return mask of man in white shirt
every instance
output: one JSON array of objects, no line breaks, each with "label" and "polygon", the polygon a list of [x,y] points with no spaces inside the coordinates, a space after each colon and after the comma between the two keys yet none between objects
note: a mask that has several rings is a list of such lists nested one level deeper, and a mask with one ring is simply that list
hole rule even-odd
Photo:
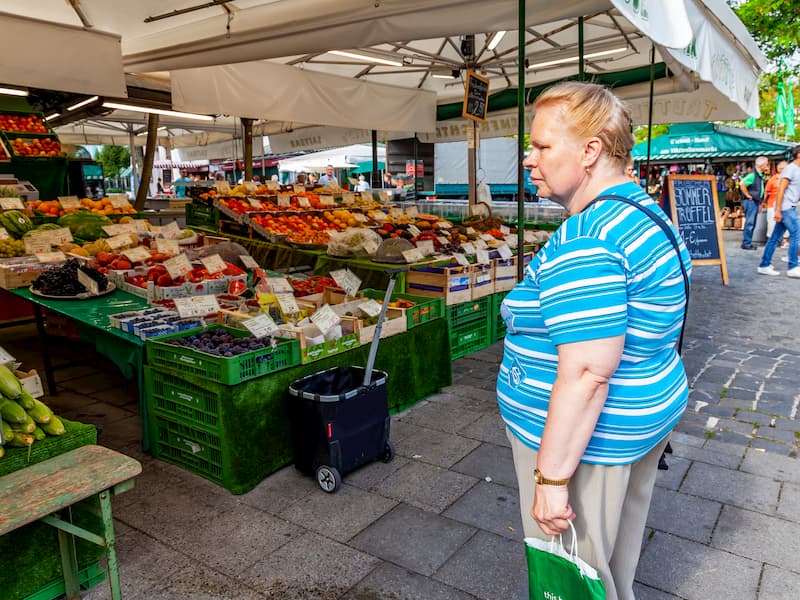
[{"label": "man in white shirt", "polygon": [[788,231],[790,236],[788,254],[788,265],[787,276],[793,278],[800,278],[800,267],[798,263],[798,250],[800,246],[800,221],[797,214],[797,207],[800,202],[800,145],[791,148],[792,161],[782,170],[775,205],[775,227],[765,247],[758,269],[758,273],[766,275],[780,275],[779,271],[774,268],[771,263],[774,252],[783,237],[784,233]]},{"label": "man in white shirt", "polygon": [[355,190],[360,192],[362,191],[366,191],[370,189],[370,184],[366,180],[365,175],[361,174],[358,177],[358,182],[356,186],[355,185]]},{"label": "man in white shirt", "polygon": [[327,165],[326,168],[325,173],[319,178],[318,183],[320,186],[337,188],[339,186],[338,181],[334,174],[334,169],[332,165]]}]

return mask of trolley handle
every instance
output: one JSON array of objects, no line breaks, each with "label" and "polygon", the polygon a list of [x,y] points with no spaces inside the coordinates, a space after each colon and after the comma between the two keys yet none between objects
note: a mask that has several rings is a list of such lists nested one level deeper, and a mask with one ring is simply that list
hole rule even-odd
[{"label": "trolley handle", "polygon": [[396,281],[395,277],[397,273],[403,271],[398,269],[390,269],[386,271],[390,276],[383,302],[376,326],[374,336],[371,343],[366,367],[364,375],[363,386],[368,387],[370,382],[379,343],[382,326],[395,285]]}]

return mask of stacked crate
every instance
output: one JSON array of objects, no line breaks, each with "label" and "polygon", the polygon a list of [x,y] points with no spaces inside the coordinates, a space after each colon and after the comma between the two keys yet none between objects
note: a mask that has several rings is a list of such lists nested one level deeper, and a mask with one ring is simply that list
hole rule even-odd
[{"label": "stacked crate", "polygon": [[487,347],[491,342],[491,327],[490,316],[492,295],[478,299],[446,307],[449,331],[451,356],[453,360],[457,359]]}]

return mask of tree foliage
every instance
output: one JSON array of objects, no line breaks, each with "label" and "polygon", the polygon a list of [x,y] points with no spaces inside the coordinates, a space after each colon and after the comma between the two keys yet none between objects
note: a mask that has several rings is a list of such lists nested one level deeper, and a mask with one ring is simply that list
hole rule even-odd
[{"label": "tree foliage", "polygon": [[728,0],[728,2],[756,41],[762,51],[769,60],[776,63],[782,58],[788,60],[800,47],[800,0]]},{"label": "tree foliage", "polygon": [[95,153],[95,159],[103,164],[104,177],[115,177],[119,175],[120,171],[130,166],[131,162],[130,152],[126,146],[112,146],[104,145]]}]

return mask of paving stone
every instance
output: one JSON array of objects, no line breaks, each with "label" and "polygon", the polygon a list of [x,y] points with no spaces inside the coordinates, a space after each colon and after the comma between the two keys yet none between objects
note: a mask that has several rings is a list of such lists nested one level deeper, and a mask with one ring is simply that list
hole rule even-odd
[{"label": "paving stone", "polygon": [[445,584],[383,561],[378,567],[341,598],[341,600],[473,600],[474,597]]},{"label": "paving stone", "polygon": [[699,410],[695,410],[696,413],[702,415],[708,415],[716,417],[722,420],[726,420],[730,419],[734,416],[736,409],[730,407],[717,405],[718,404],[708,404],[708,405],[700,407]]},{"label": "paving stone", "polygon": [[750,435],[753,431],[753,424],[744,422],[737,421],[732,419],[724,419],[720,419],[714,429],[718,431],[729,431],[745,435]]},{"label": "paving stone", "polygon": [[771,416],[763,413],[751,410],[738,410],[734,418],[738,421],[761,425],[764,426],[768,426],[773,419]]},{"label": "paving stone", "polygon": [[739,433],[731,431],[726,431],[714,430],[711,440],[723,443],[738,445],[743,449],[748,446],[753,437],[752,435],[748,434]]},{"label": "paving stone", "polygon": [[746,399],[730,397],[726,397],[718,402],[719,406],[724,406],[742,410],[753,410],[753,406],[754,398]]},{"label": "paving stone", "polygon": [[136,384],[130,383],[129,384],[120,386],[90,394],[96,401],[105,402],[138,413],[139,409],[139,394]]},{"label": "paving stone", "polygon": [[793,431],[788,431],[775,428],[761,426],[755,435],[760,438],[765,438],[770,440],[782,442],[790,446],[799,441],[797,437]]},{"label": "paving stone", "polygon": [[[712,545],[744,557],[764,562],[800,573],[800,553],[787,550],[795,547],[800,535],[800,524],[780,518],[730,506],[724,506],[712,539]],[[762,510],[772,510],[765,506]]]},{"label": "paving stone", "polygon": [[733,368],[725,367],[727,368],[712,366],[704,371],[698,379],[700,381],[711,383],[727,384],[730,378],[734,375],[735,371]]},{"label": "paving stone", "polygon": [[796,600],[800,586],[800,574],[794,573],[769,565],[765,565],[761,581],[760,590],[758,598],[761,600]]},{"label": "paving stone", "polygon": [[800,515],[800,485],[785,483],[782,488],[778,505],[777,514],[782,516],[790,520],[797,522]]},{"label": "paving stone", "polygon": [[456,552],[434,576],[435,579],[472,594],[479,598],[489,600],[519,598],[527,598],[528,590],[527,568],[524,549],[519,540],[509,540],[484,531],[480,531]]},{"label": "paving stone", "polygon": [[323,600],[340,597],[376,567],[379,561],[374,557],[315,533],[310,532],[289,542],[276,551],[262,558],[238,577],[249,586],[267,594],[268,597],[284,600]]},{"label": "paving stone", "polygon": [[793,458],[774,456],[756,452],[748,451],[740,468],[744,472],[753,473],[778,481],[800,483],[800,460]]},{"label": "paving stone", "polygon": [[795,418],[791,419],[787,418],[775,418],[775,428],[780,429],[787,430],[795,432],[800,432],[800,422]]},{"label": "paving stone", "polygon": [[763,451],[785,456],[790,456],[795,451],[794,446],[784,443],[771,441],[763,438],[755,437],[750,444],[750,450]]},{"label": "paving stone", "polygon": [[756,598],[761,568],[760,563],[701,544],[661,532],[656,533],[644,549],[638,565],[636,580],[645,585],[661,590],[668,590],[679,597],[689,600],[730,600],[732,590],[736,590],[736,598]]},{"label": "paving stone", "polygon": [[378,518],[393,508],[397,502],[346,484],[333,494],[328,494],[320,490],[301,499],[282,511],[279,516],[308,529],[319,533],[340,542],[346,542]]},{"label": "paving stone", "polygon": [[658,470],[655,485],[661,487],[672,490],[678,490],[692,462],[674,454],[672,455],[667,455],[665,459],[669,467],[669,470]]},{"label": "paving stone", "polygon": [[670,435],[670,441],[673,446],[677,445],[681,445],[697,447],[701,447],[705,443],[704,439],[674,431]]},{"label": "paving stone", "polygon": [[475,528],[457,522],[404,504],[400,504],[359,534],[350,542],[350,546],[423,575],[429,576],[436,572],[453,553],[475,534]]},{"label": "paving stone", "polygon": [[497,411],[493,414],[484,415],[470,425],[459,431],[460,435],[475,439],[510,448],[510,443],[507,437],[505,424]]},{"label": "paving stone", "polygon": [[706,432],[705,428],[701,425],[691,423],[679,422],[675,427],[674,431],[704,439]]},{"label": "paving stone", "polygon": [[458,462],[478,446],[480,442],[466,437],[442,432],[435,432],[428,428],[411,425],[406,434],[393,442],[397,453],[408,458],[447,468]]},{"label": "paving stone", "polygon": [[476,483],[476,479],[472,477],[416,461],[412,461],[373,487],[374,491],[386,497],[401,501],[424,510],[440,513],[452,504]]},{"label": "paving stone", "polygon": [[776,509],[780,484],[767,478],[703,463],[695,462],[691,467],[680,489],[681,492],[724,503],[742,507],[771,512]]},{"label": "paving stone", "polygon": [[706,544],[710,541],[712,532],[722,507],[720,503],[668,490],[660,490],[653,494],[647,520],[647,526],[659,530],[678,535],[682,537]]},{"label": "paving stone", "polygon": [[59,384],[63,388],[89,395],[112,389],[120,386],[124,386],[125,382],[119,372],[99,372],[86,376],[74,378]]},{"label": "paving stone", "polygon": [[228,575],[213,569],[189,563],[186,569],[179,571],[166,582],[166,588],[160,590],[153,596],[151,600],[185,600],[189,598],[193,600],[227,600],[233,598],[240,600],[259,600],[265,598],[264,594],[248,588],[239,581]]},{"label": "paving stone", "polygon": [[454,433],[467,426],[479,418],[481,414],[476,411],[458,407],[451,404],[432,402],[427,402],[423,404],[415,406],[404,420],[418,426],[450,433]]},{"label": "paving stone", "polygon": [[[674,456],[693,461],[697,461],[721,466],[733,469],[737,468],[741,461],[741,456],[737,456],[726,452],[719,452],[705,448],[699,448],[677,444],[673,445]],[[704,433],[703,437],[697,438],[704,442],[708,441]]]},{"label": "paving stone", "polygon": [[765,380],[763,377],[759,377],[746,370],[746,365],[736,375],[730,385],[730,388],[734,389],[745,390],[753,392],[758,391]]},{"label": "paving stone", "polygon": [[490,477],[493,482],[514,488],[518,486],[513,460],[513,456],[510,448],[487,443],[483,443],[463,459],[453,466],[451,470],[466,474],[481,480]]},{"label": "paving stone", "polygon": [[113,426],[114,423],[122,420],[127,419],[136,414],[114,405],[101,402],[95,402],[92,404],[88,404],[80,408],[62,412],[63,416],[71,420],[75,420],[83,423],[96,425],[105,429]]},{"label": "paving stone", "polygon": [[666,593],[656,589],[634,581],[633,589],[636,600],[671,600],[673,599],[680,600],[680,598],[671,594]]},{"label": "paving stone", "polygon": [[412,460],[396,455],[393,460],[388,463],[380,461],[376,461],[366,464],[355,471],[346,475],[346,484],[358,487],[365,490],[371,490],[380,483],[410,462]]},{"label": "paving stone", "polygon": [[518,490],[510,487],[482,481],[466,493],[442,514],[457,521],[506,537],[518,540],[523,537],[521,516]]},{"label": "paving stone", "polygon": [[288,466],[272,474],[257,485],[254,489],[238,497],[240,502],[258,509],[266,511],[274,515],[278,515],[288,507],[320,489],[313,478],[304,475],[292,466]]}]

